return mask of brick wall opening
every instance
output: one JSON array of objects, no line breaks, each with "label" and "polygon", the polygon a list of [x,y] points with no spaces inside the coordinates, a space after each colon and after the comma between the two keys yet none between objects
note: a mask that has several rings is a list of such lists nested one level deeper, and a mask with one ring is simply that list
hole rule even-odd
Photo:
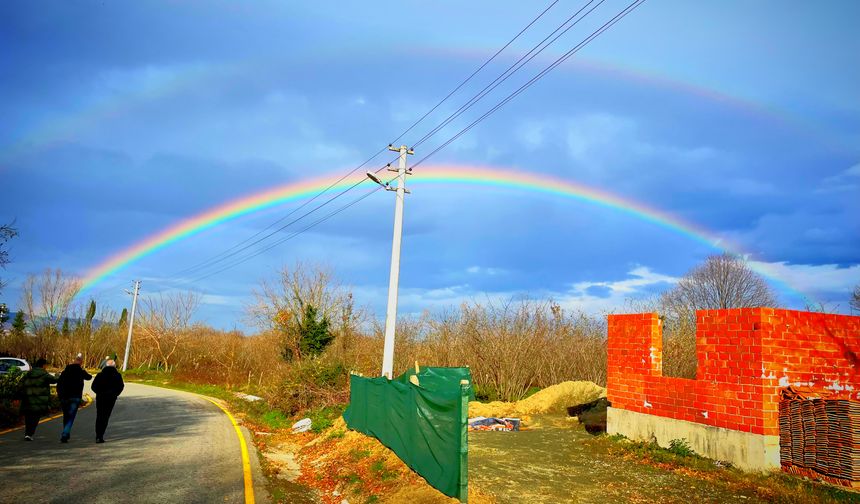
[{"label": "brick wall opening", "polygon": [[697,370],[696,335],[696,326],[695,321],[690,321],[661,317],[663,331],[662,340],[662,360],[664,376],[691,379],[695,379]]}]

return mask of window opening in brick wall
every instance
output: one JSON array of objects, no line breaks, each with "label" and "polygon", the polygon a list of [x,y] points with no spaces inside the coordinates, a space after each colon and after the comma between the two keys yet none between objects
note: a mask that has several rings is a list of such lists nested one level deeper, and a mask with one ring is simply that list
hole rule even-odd
[{"label": "window opening in brick wall", "polygon": [[673,377],[695,379],[697,370],[696,339],[696,325],[694,320],[682,318],[661,317],[663,330],[662,335],[663,354],[662,359],[662,367],[663,375]]}]

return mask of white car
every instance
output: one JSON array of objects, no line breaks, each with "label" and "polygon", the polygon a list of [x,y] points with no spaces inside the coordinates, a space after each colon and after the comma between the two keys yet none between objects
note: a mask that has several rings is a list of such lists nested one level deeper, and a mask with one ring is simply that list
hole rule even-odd
[{"label": "white car", "polygon": [[0,357],[0,374],[6,373],[8,371],[12,368],[15,367],[19,368],[22,372],[28,372],[31,368],[30,364],[26,360],[17,358],[9,357]]}]

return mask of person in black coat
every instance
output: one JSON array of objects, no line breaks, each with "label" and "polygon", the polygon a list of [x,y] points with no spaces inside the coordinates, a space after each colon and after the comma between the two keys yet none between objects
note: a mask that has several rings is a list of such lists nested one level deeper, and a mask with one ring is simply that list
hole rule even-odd
[{"label": "person in black coat", "polygon": [[73,362],[67,366],[60,375],[57,384],[57,393],[62,405],[63,415],[63,423],[64,427],[60,439],[61,443],[67,443],[70,437],[70,433],[76,416],[77,411],[81,404],[84,384],[84,381],[92,379],[91,375],[81,367],[82,359],[80,353]]},{"label": "person in black coat", "polygon": [[121,374],[116,369],[116,362],[112,359],[107,361],[105,368],[95,377],[91,388],[96,395],[96,408],[97,412],[96,427],[96,443],[104,443],[104,435],[112,411],[118,397],[124,389],[124,383]]}]

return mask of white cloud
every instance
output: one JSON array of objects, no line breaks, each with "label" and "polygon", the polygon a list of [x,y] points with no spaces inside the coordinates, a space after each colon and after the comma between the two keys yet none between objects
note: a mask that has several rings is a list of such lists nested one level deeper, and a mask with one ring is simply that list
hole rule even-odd
[{"label": "white cloud", "polygon": [[775,262],[749,261],[749,265],[756,271],[769,277],[776,278],[784,282],[793,289],[805,294],[846,292],[846,302],[849,294],[854,287],[860,283],[860,264],[844,267],[834,264],[811,265],[807,264],[789,264],[783,261]]},{"label": "white cloud", "polygon": [[576,294],[585,293],[588,288],[595,287],[601,287],[608,288],[612,293],[627,294],[632,294],[638,292],[642,287],[646,287],[662,283],[676,283],[678,278],[653,272],[648,267],[642,266],[638,266],[628,272],[629,278],[624,280],[616,281],[578,282],[572,285],[571,293]]},{"label": "white cloud", "polygon": [[208,294],[202,295],[200,300],[201,304],[220,306],[241,306],[250,299],[250,296],[232,296]]},{"label": "white cloud", "polygon": [[519,143],[527,150],[532,151],[551,145],[556,145],[565,150],[569,158],[579,165],[578,170],[586,169],[593,171],[601,170],[607,167],[616,167],[620,164],[631,159],[646,159],[679,164],[701,163],[715,158],[721,154],[709,146],[694,146],[690,147],[658,143],[648,139],[639,123],[633,118],[602,112],[596,112],[555,119],[532,119],[522,122],[514,132]]},{"label": "white cloud", "polygon": [[860,190],[860,162],[851,167],[835,175],[827,177],[823,179],[820,187],[816,189],[816,193],[828,193],[839,192],[856,191]]},{"label": "white cloud", "polygon": [[532,120],[523,123],[518,127],[517,134],[518,138],[523,145],[529,150],[534,150],[542,146],[544,142],[544,132],[545,126],[544,122]]},{"label": "white cloud", "polygon": [[[651,271],[649,267],[639,266],[628,272],[628,278],[614,281],[593,281],[579,282],[572,284],[569,290],[561,291],[539,290],[516,290],[487,292],[474,289],[470,284],[466,283],[431,289],[409,288],[399,290],[399,313],[416,315],[428,310],[432,312],[458,307],[465,302],[493,303],[500,304],[511,299],[527,299],[543,300],[552,299],[566,309],[594,314],[628,310],[629,300],[646,296],[649,288],[657,286],[669,286],[677,281],[676,277],[665,275]],[[371,286],[354,287],[354,292],[357,300],[367,299],[386,300],[387,288]],[[476,274],[486,269],[475,266],[467,269],[469,273]],[[603,296],[594,293],[596,287],[607,294]]]},{"label": "white cloud", "polygon": [[[628,305],[629,301],[646,296],[650,288],[658,286],[666,289],[676,282],[679,278],[654,272],[649,267],[639,266],[628,272],[629,278],[615,281],[590,281],[574,283],[568,292],[553,296],[560,306],[570,310],[577,310],[589,313],[604,313],[622,310]],[[605,295],[598,295],[594,293],[597,289]]]},{"label": "white cloud", "polygon": [[468,268],[467,267],[466,272],[473,275],[479,275],[494,276],[506,273],[506,270],[498,268],[476,266],[472,266]]}]

